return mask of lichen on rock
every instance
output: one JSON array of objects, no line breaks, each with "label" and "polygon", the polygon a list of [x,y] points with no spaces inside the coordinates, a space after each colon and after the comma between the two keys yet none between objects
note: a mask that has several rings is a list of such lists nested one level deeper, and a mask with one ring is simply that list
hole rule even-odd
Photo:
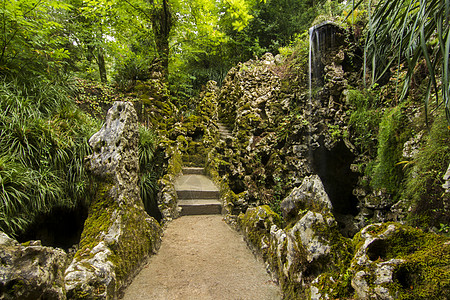
[{"label": "lichen on rock", "polygon": [[125,102],[115,102],[113,106],[109,111],[104,126],[90,140],[90,145],[94,148],[93,154],[86,159],[86,166],[95,176],[97,186],[96,197],[92,200],[81,238],[79,249],[65,273],[65,284],[68,297],[72,299],[115,299],[148,255],[154,253],[160,246],[161,229],[157,221],[145,212],[140,196],[138,182],[139,167],[138,158],[138,142],[139,138],[136,113],[132,104]]}]

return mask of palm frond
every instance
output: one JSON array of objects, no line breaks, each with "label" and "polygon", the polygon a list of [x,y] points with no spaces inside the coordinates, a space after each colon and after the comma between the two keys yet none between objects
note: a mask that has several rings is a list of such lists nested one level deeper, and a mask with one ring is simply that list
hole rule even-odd
[{"label": "palm frond", "polygon": [[[449,33],[450,24],[449,7],[449,0],[426,1],[422,0],[393,0],[389,1],[380,1],[376,6],[373,14],[371,12],[367,33],[365,48],[365,69],[370,61],[372,73],[372,84],[379,80],[396,65],[398,69],[404,61],[408,69],[400,96],[400,100],[404,99],[408,93],[415,66],[424,59],[430,75],[424,102],[426,109],[429,104],[430,95],[433,88],[436,95],[436,106],[440,104],[439,94],[440,94],[450,121],[450,110],[449,57],[450,40]],[[440,79],[442,93],[438,93],[439,87],[438,79]],[[364,1],[360,1],[354,5],[354,10]],[[433,41],[438,41],[435,45]]]}]

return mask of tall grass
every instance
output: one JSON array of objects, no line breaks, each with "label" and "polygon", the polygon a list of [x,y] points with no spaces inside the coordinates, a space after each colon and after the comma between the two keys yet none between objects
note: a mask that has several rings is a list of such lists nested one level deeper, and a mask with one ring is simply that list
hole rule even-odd
[{"label": "tall grass", "polygon": [[39,214],[48,213],[54,206],[73,207],[88,198],[87,194],[88,178],[84,171],[83,162],[84,157],[91,152],[87,141],[99,126],[96,122],[77,109],[70,98],[66,89],[60,85],[52,84],[46,80],[38,78],[30,82],[0,78],[0,214],[0,230],[14,236],[25,230]]}]

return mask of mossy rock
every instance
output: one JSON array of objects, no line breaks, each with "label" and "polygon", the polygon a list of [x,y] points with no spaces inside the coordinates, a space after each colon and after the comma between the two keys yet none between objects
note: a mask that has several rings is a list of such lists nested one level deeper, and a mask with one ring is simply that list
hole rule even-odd
[{"label": "mossy rock", "polygon": [[[147,256],[156,252],[160,245],[161,228],[157,222],[145,212],[143,207],[124,200],[120,205],[116,198],[117,187],[112,183],[99,181],[96,196],[89,209],[89,213],[85,223],[78,250],[71,265],[66,272],[66,286],[69,299],[103,299],[114,298],[125,285],[129,278],[133,276],[143,261]],[[85,274],[80,276],[76,274]]]},{"label": "mossy rock", "polygon": [[261,244],[264,239],[268,239],[272,225],[276,225],[281,228],[282,221],[281,217],[277,214],[271,210],[271,208],[267,205],[263,205],[255,208],[251,208],[247,209],[246,213],[239,215],[238,221],[238,225],[245,234],[249,242],[257,248],[255,249],[261,249]]},{"label": "mossy rock", "polygon": [[[357,253],[352,264],[351,273],[363,272],[367,274],[368,294],[377,295],[377,291],[384,290],[389,292],[390,296],[396,299],[450,299],[450,242],[448,238],[431,233],[426,233],[419,229],[396,223],[381,223],[367,226],[353,238],[353,243],[356,247]],[[380,280],[380,270],[384,268],[392,272],[390,280]]]}]

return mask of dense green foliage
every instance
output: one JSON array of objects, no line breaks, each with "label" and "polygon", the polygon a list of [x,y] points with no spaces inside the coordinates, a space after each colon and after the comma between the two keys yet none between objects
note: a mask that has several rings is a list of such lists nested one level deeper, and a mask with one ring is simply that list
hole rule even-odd
[{"label": "dense green foliage", "polygon": [[87,199],[89,181],[83,165],[84,158],[91,151],[87,141],[99,126],[96,122],[76,108],[73,102],[63,87],[54,85],[44,80],[26,84],[17,81],[9,82],[2,80],[0,87],[0,105],[1,109],[0,118],[0,159],[1,163],[0,172],[0,196],[2,204],[0,210],[0,228],[11,234],[16,234],[25,229],[28,224],[32,223],[37,215],[49,212],[55,206],[74,207]]},{"label": "dense green foliage", "polygon": [[[415,81],[427,81],[423,100],[427,109],[429,99],[436,99],[436,107],[445,102],[448,114],[449,100],[449,5],[448,1],[355,1],[349,2],[318,0],[244,0],[153,0],[1,0],[0,5],[0,134],[1,228],[14,234],[25,228],[37,214],[50,211],[53,206],[72,207],[89,198],[89,179],[83,169],[83,157],[90,152],[87,140],[100,123],[77,109],[75,104],[96,117],[102,117],[112,101],[125,98],[115,88],[142,101],[144,119],[157,121],[168,128],[180,119],[195,120],[190,114],[195,112],[196,102],[191,100],[209,79],[221,83],[231,66],[269,51],[287,56],[286,65],[276,70],[282,77],[291,72],[282,84],[291,85],[294,78],[299,86],[306,82],[308,42],[306,29],[325,18],[341,20],[347,15],[346,23],[353,32],[357,44],[365,43],[365,56],[372,75],[372,81],[386,83],[393,73],[397,73],[389,84],[394,85],[396,80],[405,78],[403,97]],[[375,96],[377,87],[370,92],[349,91],[347,101],[353,108],[350,118],[350,130],[357,136],[355,142],[358,150],[374,159],[370,172],[371,186],[401,196],[399,189],[406,185],[405,196],[420,204],[427,194],[441,182],[430,184],[427,169],[437,170],[440,179],[448,159],[442,139],[429,137],[425,155],[417,160],[414,170],[424,176],[413,177],[407,168],[403,169],[401,148],[412,133],[406,127],[402,107],[396,107],[400,95]],[[154,210],[161,157],[157,148],[158,136],[142,126],[140,148],[141,158],[141,193],[148,211]],[[151,114],[154,106],[166,107],[171,116]],[[361,8],[352,14],[342,11],[353,3]],[[280,133],[279,140],[286,139],[290,132],[288,127]],[[440,159],[430,159],[431,153],[439,153]],[[365,32],[359,28],[368,18]],[[440,130],[447,133],[445,125],[440,124]],[[414,93],[422,95],[421,90],[412,88]],[[415,180],[406,183],[408,175]],[[425,65],[427,71],[417,69]]]},{"label": "dense green foliage", "polygon": [[[365,52],[367,56],[367,61],[370,62],[372,74],[372,82],[378,81],[389,76],[392,67],[396,65],[400,68],[404,63],[408,71],[403,84],[403,91],[401,97],[404,98],[409,90],[416,66],[425,61],[429,74],[427,92],[424,99],[426,110],[431,96],[431,88],[435,89],[434,97],[439,105],[440,97],[445,105],[448,118],[450,110],[449,91],[450,85],[449,81],[450,25],[450,4],[448,0],[425,1],[417,0],[404,1],[400,0],[393,1],[379,1],[369,19],[367,39],[365,45]],[[360,0],[357,5],[366,1]],[[369,0],[369,11],[371,6]]]},{"label": "dense green foliage", "polygon": [[407,126],[407,122],[406,117],[401,106],[396,107],[391,109],[387,109],[383,116],[379,125],[380,127],[378,138],[378,145],[377,160],[373,172],[373,180],[372,184],[376,189],[384,188],[389,193],[395,193],[399,188],[403,177],[402,168],[398,163],[402,160],[402,154],[403,144],[407,141],[408,133],[405,129]]},{"label": "dense green foliage", "polygon": [[441,224],[448,224],[450,220],[446,207],[450,202],[450,198],[448,194],[442,192],[441,185],[444,183],[442,179],[443,175],[446,171],[450,160],[450,133],[446,125],[444,113],[440,113],[435,119],[425,142],[423,149],[419,153],[417,158],[409,172],[409,179],[403,192],[403,197],[409,200],[413,203],[414,213],[409,216],[411,223],[417,226],[434,226],[439,229]]},{"label": "dense green foliage", "polygon": [[351,126],[351,129],[355,136],[355,141],[361,152],[373,156],[376,154],[378,128],[382,112],[374,103],[376,98],[368,92],[362,93],[357,90],[349,90],[347,96],[347,100],[355,109],[351,114],[349,122]]},{"label": "dense green foliage", "polygon": [[139,153],[140,175],[140,191],[142,200],[145,208],[148,213],[159,221],[161,221],[161,215],[158,209],[157,196],[158,191],[157,181],[161,175],[162,169],[161,163],[162,159],[162,152],[156,149],[158,138],[155,133],[143,126],[139,127]]}]

